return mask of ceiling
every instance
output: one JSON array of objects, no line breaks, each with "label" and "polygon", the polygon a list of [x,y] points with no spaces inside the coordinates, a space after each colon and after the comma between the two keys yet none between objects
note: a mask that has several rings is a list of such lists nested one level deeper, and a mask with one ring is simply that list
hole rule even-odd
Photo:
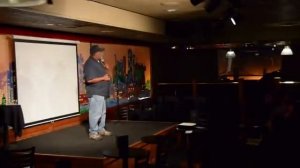
[{"label": "ceiling", "polygon": [[[149,42],[167,42],[172,41],[168,34],[164,35],[159,34],[149,33],[115,27],[83,21],[48,15],[42,13],[29,11],[25,8],[9,7],[2,7],[0,11],[0,24],[34,28],[66,32],[77,33],[91,35],[95,35],[125,39],[135,40]],[[196,19],[214,19],[218,17],[223,10],[217,10],[208,14],[205,10],[206,10],[208,0],[201,2],[199,1],[197,5],[193,5],[190,0],[85,0],[96,3],[106,5],[120,9],[159,19],[168,22],[174,22],[178,23],[185,22],[192,22]],[[221,0],[222,4],[226,9],[228,5],[227,0]],[[177,10],[170,12],[166,10]],[[101,30],[110,30],[105,32]]]},{"label": "ceiling", "polygon": [[89,0],[94,2],[103,4],[122,9],[129,11],[156,18],[166,20],[182,20],[194,18],[199,16],[204,13],[204,5],[205,3],[203,2],[198,5],[194,6],[189,0]]},{"label": "ceiling", "polygon": [[115,27],[99,24],[71,19],[48,15],[40,13],[32,12],[25,10],[21,8],[10,8],[4,7],[6,8],[1,8],[0,13],[0,25],[16,26],[20,27],[31,28],[37,28],[37,29],[54,31],[65,32],[88,35],[95,35],[103,37],[115,38],[129,40],[135,40],[139,41],[159,43],[163,42],[167,42],[167,36],[151,33],[149,33],[126,29]]},{"label": "ceiling", "polygon": [[[114,7],[125,10],[144,15],[164,20],[169,21],[185,21],[200,18],[204,19],[209,18],[216,18],[220,16],[230,5],[229,0],[88,0],[98,3]],[[212,4],[212,1],[218,2],[220,8],[214,12],[208,13],[207,14],[208,4]]]},{"label": "ceiling", "polygon": [[[88,0],[94,2],[111,6],[125,10],[168,21],[183,22],[193,20],[216,20],[225,19],[229,15],[239,17],[239,19],[243,18],[248,24],[260,24],[264,26],[296,26],[300,25],[300,14],[298,11],[300,8],[300,0],[150,0]],[[198,5],[193,5],[191,1],[198,1]],[[174,12],[166,12],[170,9],[174,9]]]},{"label": "ceiling", "polygon": [[[0,13],[0,24],[26,27],[58,31],[100,36],[159,43],[162,42],[171,42],[204,43],[236,41],[273,40],[300,39],[300,33],[298,32],[300,24],[300,14],[298,11],[300,4],[300,0],[203,0],[197,5],[193,5],[190,0],[87,0],[92,2],[110,6],[151,17],[163,20],[167,23],[165,35],[161,35],[152,33],[148,33],[93,23],[43,14],[42,13],[30,12],[21,8],[1,8]],[[230,21],[230,15],[236,19],[237,24],[235,27]],[[114,33],[105,32],[100,30],[112,30]],[[168,12],[167,9],[176,9],[176,11]],[[50,19],[51,25],[47,24]],[[283,30],[286,33],[280,34]]]}]

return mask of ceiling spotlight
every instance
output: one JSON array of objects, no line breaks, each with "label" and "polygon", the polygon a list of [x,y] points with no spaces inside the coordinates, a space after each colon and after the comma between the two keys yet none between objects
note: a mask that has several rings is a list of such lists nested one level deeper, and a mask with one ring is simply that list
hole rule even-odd
[{"label": "ceiling spotlight", "polygon": [[232,17],[230,17],[230,19],[233,25],[236,26],[236,22],[234,18]]},{"label": "ceiling spotlight", "polygon": [[282,49],[281,55],[293,55],[293,51],[291,49],[287,44],[285,47],[284,45],[283,51]]}]

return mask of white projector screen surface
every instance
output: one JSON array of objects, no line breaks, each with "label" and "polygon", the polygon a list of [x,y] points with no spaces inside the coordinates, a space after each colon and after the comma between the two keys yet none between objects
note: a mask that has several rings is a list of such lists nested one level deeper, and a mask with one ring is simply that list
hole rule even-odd
[{"label": "white projector screen surface", "polygon": [[38,122],[69,115],[70,114],[79,113],[78,90],[77,57],[77,49],[76,44],[68,44],[51,42],[21,41],[15,40],[15,47],[16,69],[17,88],[18,104],[20,104],[22,108],[25,122],[25,124]]}]

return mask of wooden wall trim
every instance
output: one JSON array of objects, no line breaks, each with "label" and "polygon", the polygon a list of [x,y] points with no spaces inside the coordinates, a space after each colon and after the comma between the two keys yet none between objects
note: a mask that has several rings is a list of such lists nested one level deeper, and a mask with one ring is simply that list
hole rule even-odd
[{"label": "wooden wall trim", "polygon": [[73,117],[56,121],[40,125],[27,128],[23,129],[23,132],[21,137],[16,137],[13,131],[13,130],[10,129],[9,132],[9,142],[11,143],[29,138],[47,133],[69,127],[81,124],[82,122],[87,120],[88,118],[88,113],[85,113],[78,116]]},{"label": "wooden wall trim", "polygon": [[52,38],[69,40],[73,40],[77,41],[95,43],[102,43],[121,44],[125,44],[130,45],[128,44],[135,45],[149,45],[152,43],[134,40],[117,38],[101,36],[97,35],[92,35],[75,33],[56,31],[50,30],[46,30],[34,28],[28,28],[16,26],[8,25],[1,25],[0,23],[0,33],[2,34],[17,35],[31,36],[35,37]]}]

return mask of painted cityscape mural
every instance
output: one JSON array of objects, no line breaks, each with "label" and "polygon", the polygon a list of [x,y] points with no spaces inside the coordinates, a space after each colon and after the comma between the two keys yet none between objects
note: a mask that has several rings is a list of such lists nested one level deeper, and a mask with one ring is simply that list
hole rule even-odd
[{"label": "painted cityscape mural", "polygon": [[150,83],[151,79],[150,74],[150,51],[149,47],[135,46],[126,45],[108,44],[82,44],[86,49],[81,50],[86,52],[78,53],[79,74],[80,88],[80,95],[81,113],[86,112],[88,108],[87,105],[88,102],[85,93],[85,83],[84,79],[83,68],[84,62],[88,59],[89,55],[89,49],[90,45],[98,45],[106,49],[104,51],[104,56],[105,62],[109,67],[108,72],[110,76],[112,76],[111,94],[108,100],[108,107],[113,106],[127,102],[142,97],[149,97],[151,89]]},{"label": "painted cityscape mural", "polygon": [[[86,97],[85,84],[83,70],[83,65],[90,55],[89,50],[91,45],[100,45],[105,48],[105,62],[110,67],[108,71],[112,78],[111,96],[108,100],[108,107],[117,105],[117,103],[121,104],[141,97],[150,96],[151,85],[150,87],[151,80],[150,67],[150,48],[143,46],[124,45],[114,44],[93,44],[86,42],[81,42],[77,44],[78,70],[79,92],[80,112],[83,113],[88,111],[88,98]],[[5,96],[8,104],[16,103],[15,97],[16,91],[15,87],[16,83],[14,75],[14,63],[12,35],[0,35],[0,91],[1,97]]]}]

